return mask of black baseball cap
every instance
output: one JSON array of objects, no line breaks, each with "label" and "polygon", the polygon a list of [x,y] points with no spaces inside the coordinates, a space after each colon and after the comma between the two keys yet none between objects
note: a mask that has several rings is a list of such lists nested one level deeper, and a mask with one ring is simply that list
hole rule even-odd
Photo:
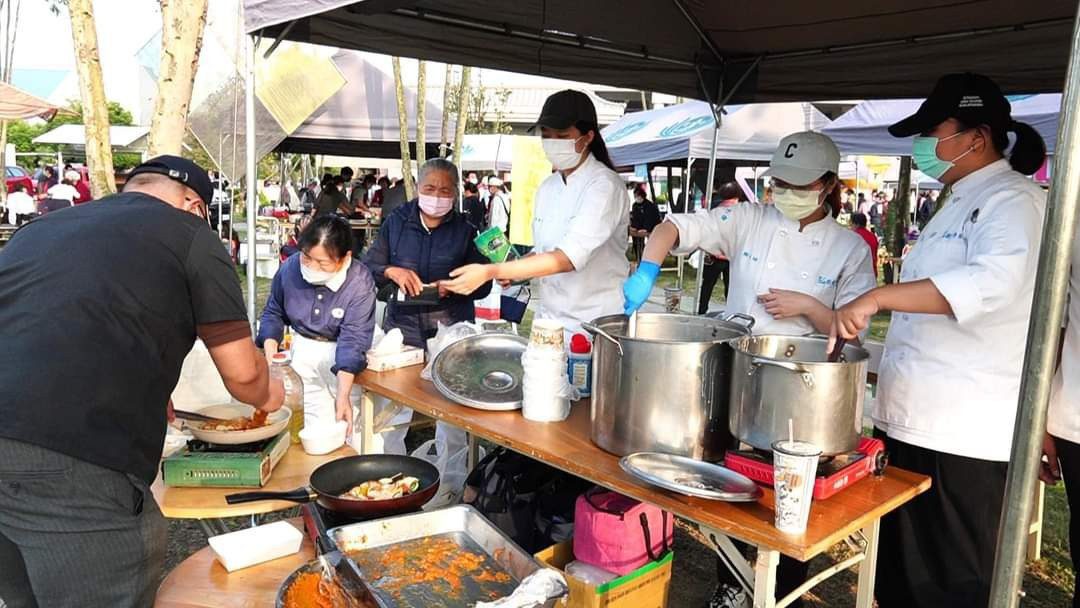
[{"label": "black baseball cap", "polygon": [[191,160],[182,157],[171,155],[162,155],[149,160],[135,167],[128,175],[129,179],[139,174],[150,173],[164,175],[185,185],[198,194],[201,199],[209,206],[213,197],[213,185],[207,172]]},{"label": "black baseball cap", "polygon": [[592,125],[598,124],[595,106],[589,97],[584,92],[568,89],[552,94],[546,99],[539,118],[529,130],[531,131],[539,127],[546,127],[554,129],[567,129],[580,121]]},{"label": "black baseball cap", "polygon": [[992,127],[1007,128],[1011,118],[1011,104],[994,81],[983,75],[972,73],[947,74],[939,79],[930,95],[914,114],[890,126],[888,130],[895,137],[907,137],[931,130],[949,118],[955,118],[969,125],[988,125]]}]

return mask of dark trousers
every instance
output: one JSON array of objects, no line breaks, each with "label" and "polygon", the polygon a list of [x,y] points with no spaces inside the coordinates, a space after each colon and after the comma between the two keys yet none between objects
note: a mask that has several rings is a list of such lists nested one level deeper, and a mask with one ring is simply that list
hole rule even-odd
[{"label": "dark trousers", "polygon": [[166,524],[146,481],[37,446],[0,438],[0,599],[10,608],[151,607],[163,569],[166,545]]},{"label": "dark trousers", "polygon": [[890,465],[930,476],[933,484],[929,490],[882,519],[875,593],[880,608],[982,608],[988,604],[999,522],[1003,504],[1007,463],[976,459],[930,450],[885,437],[886,448],[890,457]]},{"label": "dark trousers", "polygon": [[[1069,539],[1070,550],[1073,563],[1076,589],[1080,591],[1080,534],[1080,445],[1060,438],[1054,437],[1056,445],[1061,472],[1065,487],[1070,510]],[[1080,592],[1075,592],[1072,604],[1073,608],[1080,608]]]},{"label": "dark trousers", "polygon": [[703,314],[707,312],[712,293],[718,280],[722,277],[724,284],[724,295],[726,300],[728,295],[730,280],[730,262],[726,259],[719,259],[713,258],[712,263],[703,265],[701,294],[698,309],[698,314]]},{"label": "dark trousers", "polygon": [[645,237],[631,237],[632,245],[633,257],[635,261],[640,262],[642,261],[642,257],[645,245]]}]

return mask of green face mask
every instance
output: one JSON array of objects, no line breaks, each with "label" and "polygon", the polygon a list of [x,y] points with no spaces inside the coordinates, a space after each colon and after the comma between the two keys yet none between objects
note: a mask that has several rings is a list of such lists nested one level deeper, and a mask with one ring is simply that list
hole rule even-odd
[{"label": "green face mask", "polygon": [[936,148],[939,143],[956,137],[966,131],[961,131],[944,138],[917,136],[913,139],[912,158],[919,170],[934,179],[939,179],[950,169],[954,166],[955,161],[959,160],[971,152],[971,147],[959,156],[950,161],[943,160],[937,156]]}]

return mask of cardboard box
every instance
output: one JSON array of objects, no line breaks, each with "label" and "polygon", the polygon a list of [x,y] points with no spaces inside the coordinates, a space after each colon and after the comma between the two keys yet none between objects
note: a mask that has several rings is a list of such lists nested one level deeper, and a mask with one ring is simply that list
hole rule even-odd
[{"label": "cardboard box", "polygon": [[539,552],[534,556],[544,564],[562,571],[566,577],[569,587],[569,596],[556,605],[567,608],[666,608],[672,570],[673,553],[669,552],[661,561],[649,563],[630,573],[601,585],[589,585],[565,574],[564,567],[574,560],[572,541],[567,541],[553,546]]},{"label": "cardboard box", "polygon": [[367,369],[372,371],[379,372],[405,367],[422,364],[424,363],[425,351],[416,347],[406,346],[400,351],[395,353],[385,354],[376,353],[369,351],[367,355]]}]

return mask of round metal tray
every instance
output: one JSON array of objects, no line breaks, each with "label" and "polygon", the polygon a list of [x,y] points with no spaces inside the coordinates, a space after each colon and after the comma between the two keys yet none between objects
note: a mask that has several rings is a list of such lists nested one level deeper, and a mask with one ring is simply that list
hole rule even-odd
[{"label": "round metal tray", "polygon": [[432,366],[432,379],[437,389],[448,399],[457,403],[478,409],[499,411],[514,410],[522,407],[522,380],[523,372],[521,357],[529,343],[526,339],[516,335],[501,333],[485,333],[464,338],[448,346],[437,355]]},{"label": "round metal tray", "polygon": [[620,459],[620,467],[629,474],[648,483],[685,495],[729,502],[753,502],[762,496],[763,492],[754,482],[745,476],[722,466],[680,456],[655,452],[636,452]]}]

